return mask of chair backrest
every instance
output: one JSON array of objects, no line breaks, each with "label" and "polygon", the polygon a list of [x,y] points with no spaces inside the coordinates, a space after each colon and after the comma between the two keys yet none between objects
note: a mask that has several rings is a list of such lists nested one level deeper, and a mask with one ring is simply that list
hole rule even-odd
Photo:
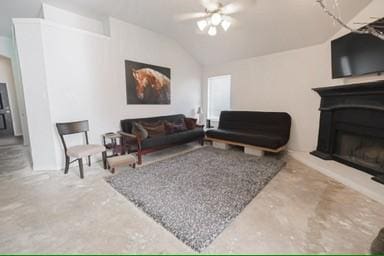
[{"label": "chair backrest", "polygon": [[89,144],[87,131],[88,133],[89,129],[89,124],[88,120],[84,120],[84,121],[71,122],[61,123],[56,123],[56,126],[62,142],[65,150],[66,152],[67,148],[64,138],[64,135],[67,135],[81,133],[85,133],[86,143],[87,144]]}]

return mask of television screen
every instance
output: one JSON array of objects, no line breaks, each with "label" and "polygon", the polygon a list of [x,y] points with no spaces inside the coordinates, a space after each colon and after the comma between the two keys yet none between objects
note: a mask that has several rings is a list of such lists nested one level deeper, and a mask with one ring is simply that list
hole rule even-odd
[{"label": "television screen", "polygon": [[331,42],[332,58],[332,77],[337,78],[362,75],[373,73],[379,73],[384,71],[384,41],[372,35],[364,34],[350,33]]}]

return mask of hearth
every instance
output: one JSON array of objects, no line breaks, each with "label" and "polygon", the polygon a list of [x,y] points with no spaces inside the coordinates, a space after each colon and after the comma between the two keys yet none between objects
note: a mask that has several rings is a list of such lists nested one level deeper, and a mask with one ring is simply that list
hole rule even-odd
[{"label": "hearth", "polygon": [[317,150],[310,153],[325,160],[334,160],[366,172],[374,176],[374,180],[384,184],[384,81],[320,88],[313,89],[321,95],[321,103],[320,108],[321,114]]}]

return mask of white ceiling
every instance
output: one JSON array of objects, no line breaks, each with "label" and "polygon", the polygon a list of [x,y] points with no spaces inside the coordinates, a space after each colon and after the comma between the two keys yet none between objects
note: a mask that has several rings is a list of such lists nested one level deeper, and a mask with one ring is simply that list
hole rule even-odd
[{"label": "white ceiling", "polygon": [[40,16],[41,4],[41,0],[0,0],[0,36],[4,36],[9,37],[11,33],[11,18],[32,18]]},{"label": "white ceiling", "polygon": [[[202,64],[207,65],[233,60],[258,56],[286,50],[300,48],[324,42],[340,29],[321,9],[314,0],[221,0],[224,5],[235,1],[240,3],[245,7],[241,12],[231,15],[239,22],[225,33],[220,30],[216,38],[197,32],[196,20],[185,20],[181,21],[177,19],[182,13],[199,12],[204,10],[199,0],[45,0],[53,5],[93,17],[102,17],[111,16],[143,27],[168,36],[179,42],[192,56]],[[40,9],[40,0],[0,0],[0,34],[9,35],[10,17],[36,17]],[[339,0],[341,14],[344,20],[350,20],[372,0]]]}]

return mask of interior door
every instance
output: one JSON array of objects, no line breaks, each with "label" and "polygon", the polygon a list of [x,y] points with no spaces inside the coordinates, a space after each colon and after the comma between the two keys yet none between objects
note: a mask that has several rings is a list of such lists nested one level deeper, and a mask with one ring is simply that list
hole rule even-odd
[{"label": "interior door", "polygon": [[8,96],[6,84],[2,83],[0,83],[0,137],[11,136],[15,135],[13,133],[12,118],[10,109]]}]

